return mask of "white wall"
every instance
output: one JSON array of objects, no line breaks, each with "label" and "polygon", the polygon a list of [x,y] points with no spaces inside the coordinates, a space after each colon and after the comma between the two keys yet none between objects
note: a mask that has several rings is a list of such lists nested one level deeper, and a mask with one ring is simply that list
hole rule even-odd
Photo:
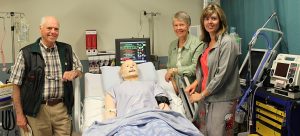
[{"label": "white wall", "polygon": [[[180,10],[183,10],[189,13],[192,19],[192,25],[196,25],[199,24],[200,13],[202,8],[202,0],[50,0],[0,0],[0,12],[20,12],[24,13],[27,20],[30,25],[29,37],[30,43],[35,41],[38,36],[39,38],[39,29],[40,17],[48,15],[54,15],[60,20],[61,24],[60,35],[58,40],[71,44],[81,60],[86,60],[87,58],[85,51],[85,30],[90,29],[95,29],[98,33],[98,50],[115,50],[115,38],[143,37],[141,36],[149,37],[149,31],[148,18],[143,15],[143,11],[151,12],[158,12],[161,14],[155,17],[154,16],[155,26],[154,32],[155,34],[154,40],[155,50],[155,54],[161,56],[166,56],[169,43],[176,38],[176,37],[172,29],[171,20],[174,13]],[[11,50],[10,19],[6,17],[6,36],[4,42],[4,50],[7,62],[12,62]],[[0,21],[0,40],[2,39],[3,29],[3,22]],[[141,28],[139,36],[138,33]],[[1,13],[0,16],[4,16]]]}]

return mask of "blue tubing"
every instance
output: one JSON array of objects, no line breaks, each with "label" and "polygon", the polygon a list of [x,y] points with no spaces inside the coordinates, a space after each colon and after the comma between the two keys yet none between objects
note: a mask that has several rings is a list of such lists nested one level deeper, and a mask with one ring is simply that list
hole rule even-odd
[{"label": "blue tubing", "polygon": [[259,75],[262,71],[266,62],[267,62],[267,57],[268,59],[271,53],[272,47],[270,39],[269,39],[265,33],[260,33],[257,35],[261,35],[264,39],[265,38],[267,42],[267,49],[268,49],[266,54],[266,58],[265,56],[262,61],[262,65],[260,65],[256,71],[255,75],[254,75],[253,79],[250,83],[250,84],[242,98],[239,102],[238,106],[235,108],[238,110],[240,110],[240,108],[243,104],[247,98],[250,93],[251,93],[253,86],[257,81],[257,79]]}]

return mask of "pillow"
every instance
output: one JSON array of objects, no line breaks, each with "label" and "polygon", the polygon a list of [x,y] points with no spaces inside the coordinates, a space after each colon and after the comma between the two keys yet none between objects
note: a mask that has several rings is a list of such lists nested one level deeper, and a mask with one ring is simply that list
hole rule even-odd
[{"label": "pillow", "polygon": [[[102,80],[103,86],[105,91],[112,88],[113,87],[120,84],[123,80],[119,73],[120,67],[121,66],[102,66],[104,67],[99,67],[101,68],[102,76]],[[147,63],[143,63],[136,65],[138,66],[139,74],[139,80],[144,81],[152,81],[157,82],[157,77],[155,68],[152,62],[145,62]]]},{"label": "pillow", "polygon": [[161,87],[163,89],[169,94],[167,95],[176,95],[175,91],[174,90],[173,86],[171,82],[166,82],[165,77],[164,79],[166,72],[167,74],[167,69],[159,69],[161,70],[157,70],[157,82]]},{"label": "pillow", "polygon": [[85,75],[84,85],[85,83],[85,97],[100,97],[104,99],[105,95],[105,93],[103,89],[102,78],[101,79],[101,74],[97,74],[87,73]]},{"label": "pillow", "polygon": [[152,62],[148,62],[144,63],[138,64],[139,76],[140,80],[145,81],[152,81],[157,82],[157,77],[155,68]]}]

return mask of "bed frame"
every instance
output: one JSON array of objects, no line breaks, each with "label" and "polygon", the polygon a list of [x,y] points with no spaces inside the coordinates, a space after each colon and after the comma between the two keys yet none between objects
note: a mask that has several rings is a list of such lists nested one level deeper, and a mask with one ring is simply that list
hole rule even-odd
[{"label": "bed frame", "polygon": [[[102,121],[104,116],[104,104],[105,92],[102,85],[102,75],[98,74],[86,73],[84,77],[84,91],[82,92],[80,88],[80,80],[77,78],[74,82],[74,94],[75,100],[74,105],[73,120],[75,132],[82,132],[88,127],[95,121]],[[197,104],[190,104],[188,98],[183,89],[190,83],[185,82],[188,81],[186,78],[178,78],[177,86],[179,91],[179,95],[176,95],[173,87],[171,82],[165,82],[164,76],[167,71],[165,68],[160,70],[156,70],[158,80],[157,81],[163,89],[167,91],[168,94],[171,99],[170,104],[171,109],[180,113],[187,117],[190,121],[194,121],[195,112],[197,109],[195,108]]]}]

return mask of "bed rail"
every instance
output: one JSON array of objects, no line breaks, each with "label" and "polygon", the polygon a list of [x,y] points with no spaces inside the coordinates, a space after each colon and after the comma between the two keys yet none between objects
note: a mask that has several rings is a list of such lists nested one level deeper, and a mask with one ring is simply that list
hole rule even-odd
[{"label": "bed rail", "polygon": [[174,88],[177,88],[179,97],[182,99],[185,112],[186,116],[190,121],[194,121],[196,116],[196,114],[198,111],[198,104],[197,102],[193,103],[190,102],[189,98],[189,94],[185,92],[185,88],[191,84],[186,76],[182,76],[176,75],[175,78],[176,83],[176,87]]},{"label": "bed rail", "polygon": [[82,124],[81,119],[81,95],[80,82],[80,78],[76,78],[73,82],[74,92],[74,102],[73,119],[73,127],[75,132],[81,132],[81,128]]}]

